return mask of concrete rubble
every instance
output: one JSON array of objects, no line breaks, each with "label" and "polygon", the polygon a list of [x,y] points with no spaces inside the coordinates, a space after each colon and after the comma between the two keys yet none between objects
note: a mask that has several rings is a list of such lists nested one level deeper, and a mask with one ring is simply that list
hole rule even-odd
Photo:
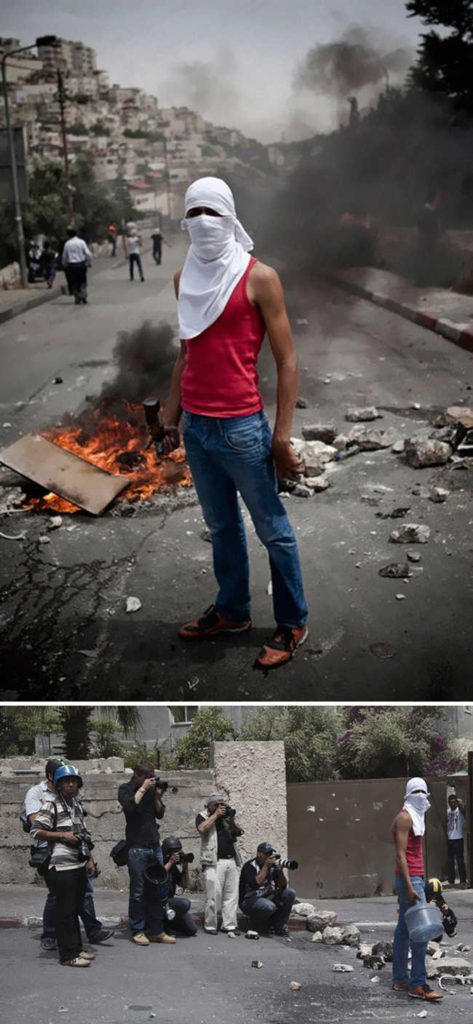
[{"label": "concrete rubble", "polygon": [[400,543],[404,544],[411,543],[427,543],[430,536],[430,528],[425,524],[405,523],[393,530],[390,535],[390,541],[394,543]]},{"label": "concrete rubble", "polygon": [[405,441],[404,450],[407,463],[414,468],[422,468],[430,466],[443,465],[447,463],[453,454],[453,449],[448,443],[432,438],[411,437]]},{"label": "concrete rubble", "polygon": [[377,408],[374,406],[365,407],[357,408],[359,407],[349,406],[345,415],[345,420],[349,422],[357,422],[372,421],[378,418],[382,418],[382,414],[378,412]]}]

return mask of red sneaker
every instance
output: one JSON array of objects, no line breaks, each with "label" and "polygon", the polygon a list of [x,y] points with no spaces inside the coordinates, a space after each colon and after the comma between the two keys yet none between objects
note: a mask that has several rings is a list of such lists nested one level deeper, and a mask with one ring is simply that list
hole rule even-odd
[{"label": "red sneaker", "polygon": [[407,981],[403,982],[394,982],[392,985],[392,989],[395,991],[407,991],[409,987],[409,985]]},{"label": "red sneaker", "polygon": [[288,662],[293,656],[297,648],[303,644],[307,638],[309,632],[307,626],[297,627],[278,626],[272,638],[264,644],[254,664],[254,667],[267,670],[276,668]]},{"label": "red sneaker", "polygon": [[238,633],[246,631],[251,628],[251,620],[237,621],[225,619],[218,611],[215,605],[211,605],[204,613],[202,617],[184,624],[179,630],[179,636],[184,639],[194,640],[208,638],[224,632],[229,633]]}]

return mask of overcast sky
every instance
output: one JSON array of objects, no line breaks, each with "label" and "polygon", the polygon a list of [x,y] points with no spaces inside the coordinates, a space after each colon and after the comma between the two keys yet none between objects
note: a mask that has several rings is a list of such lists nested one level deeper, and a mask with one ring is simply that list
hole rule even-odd
[{"label": "overcast sky", "polygon": [[[123,0],[2,0],[0,35],[19,37],[25,46],[41,34],[55,34],[66,39],[83,41],[97,50],[98,66],[108,71],[112,82],[142,87],[158,96],[162,105],[187,104],[214,122],[236,127],[265,141],[280,138],[283,131],[288,139],[333,126],[349,111],[345,97],[337,102],[319,92],[295,86],[297,71],[312,48],[339,40],[349,30],[357,26],[369,34],[370,43],[381,56],[401,47],[413,58],[421,25],[418,19],[407,19],[403,0],[334,0],[333,7],[320,0]],[[356,91],[362,105],[372,99],[372,90]],[[396,83],[396,72],[389,70],[389,81]]]}]

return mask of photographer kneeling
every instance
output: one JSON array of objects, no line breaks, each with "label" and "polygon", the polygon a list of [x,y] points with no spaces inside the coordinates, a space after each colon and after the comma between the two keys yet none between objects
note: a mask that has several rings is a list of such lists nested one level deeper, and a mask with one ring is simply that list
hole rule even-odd
[{"label": "photographer kneeling", "polygon": [[196,816],[196,826],[201,836],[201,864],[205,878],[206,895],[204,929],[209,934],[217,934],[218,913],[221,905],[222,917],[222,931],[232,936],[237,935],[238,873],[237,865],[241,865],[241,857],[234,844],[236,839],[244,833],[235,820],[235,810],[226,804],[223,795],[215,793],[208,798],[205,811]]},{"label": "photographer kneeling", "polygon": [[46,794],[44,802],[33,822],[30,834],[34,840],[46,840],[50,848],[49,864],[45,869],[45,877],[49,890],[55,897],[55,920],[57,940],[61,964],[76,967],[88,967],[95,954],[83,952],[79,916],[84,895],[87,889],[88,875],[94,875],[95,865],[91,855],[93,844],[85,827],[82,808],[76,796],[82,785],[82,779],[78,771],[71,765],[62,765],[54,773],[53,781],[56,792]]},{"label": "photographer kneeling", "polygon": [[194,859],[192,854],[183,854],[182,845],[178,838],[172,836],[165,839],[162,844],[162,851],[165,869],[168,873],[168,896],[165,917],[165,932],[174,931],[185,936],[196,936],[197,928],[190,913],[191,902],[186,897],[174,895],[177,887],[185,889],[189,887],[189,863]]},{"label": "photographer kneeling", "polygon": [[297,861],[281,861],[269,842],[263,842],[258,845],[256,858],[245,863],[241,871],[239,891],[239,901],[242,912],[249,918],[250,927],[262,933],[272,931],[277,935],[287,936],[289,932],[287,924],[296,895],[295,890],[289,887],[282,866],[297,868]]}]

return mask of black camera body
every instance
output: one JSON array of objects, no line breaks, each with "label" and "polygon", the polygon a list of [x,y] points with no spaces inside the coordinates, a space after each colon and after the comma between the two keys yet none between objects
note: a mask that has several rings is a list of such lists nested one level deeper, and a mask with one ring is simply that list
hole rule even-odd
[{"label": "black camera body", "polygon": [[225,813],[224,817],[226,818],[230,818],[235,816],[236,814],[236,809],[235,809],[228,805],[225,805]]},{"label": "black camera body", "polygon": [[79,858],[84,861],[89,860],[91,853],[94,848],[94,844],[90,835],[85,828],[80,828],[74,831],[80,840],[77,849],[79,854]]},{"label": "black camera body", "polygon": [[154,777],[156,785],[156,788],[164,792],[169,788],[169,782],[164,780],[159,777],[159,772],[154,772]]},{"label": "black camera body", "polygon": [[179,863],[191,863],[193,862],[195,858],[193,853],[186,853],[180,852],[180,856]]}]

